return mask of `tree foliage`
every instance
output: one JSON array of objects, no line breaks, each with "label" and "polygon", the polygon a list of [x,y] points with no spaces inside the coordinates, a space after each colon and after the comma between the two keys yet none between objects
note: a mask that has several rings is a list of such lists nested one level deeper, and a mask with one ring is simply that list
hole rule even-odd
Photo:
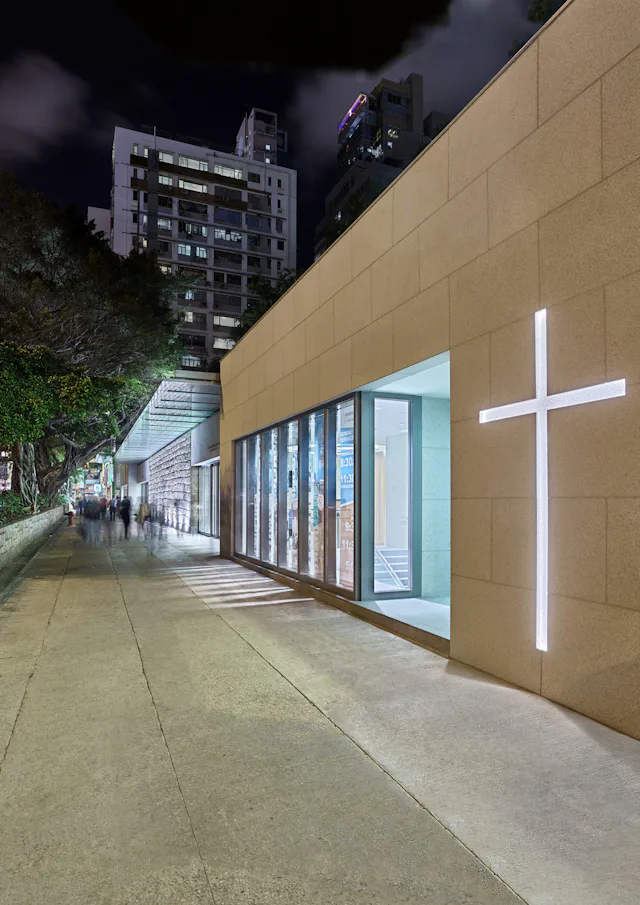
[{"label": "tree foliage", "polygon": [[37,488],[28,474],[34,467],[41,492],[53,496],[75,469],[84,465],[109,439],[124,432],[161,378],[173,372],[183,351],[177,335],[178,320],[173,303],[178,292],[185,288],[185,280],[165,276],[158,268],[155,255],[135,253],[123,259],[74,210],[58,208],[41,195],[21,188],[11,176],[0,173],[0,305],[3,315],[3,333],[0,348],[0,393],[4,403],[0,415],[0,446],[14,449],[14,477],[24,501],[35,506]]},{"label": "tree foliage", "polygon": [[262,275],[252,276],[248,282],[248,290],[256,298],[250,299],[246,309],[240,316],[238,325],[231,330],[231,337],[237,341],[284,295],[300,276],[300,272],[294,269],[284,269],[274,281]]}]

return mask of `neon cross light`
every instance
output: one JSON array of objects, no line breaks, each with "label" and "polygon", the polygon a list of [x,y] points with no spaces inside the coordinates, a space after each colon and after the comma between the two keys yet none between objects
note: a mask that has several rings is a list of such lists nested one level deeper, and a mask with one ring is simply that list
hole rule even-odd
[{"label": "neon cross light", "polygon": [[607,399],[625,395],[625,379],[617,380],[552,395],[547,393],[547,346],[546,309],[535,312],[535,374],[536,398],[479,411],[479,421],[483,423],[536,413],[536,535],[537,559],[536,598],[536,648],[547,652],[548,612],[548,423],[547,414],[549,410]]}]

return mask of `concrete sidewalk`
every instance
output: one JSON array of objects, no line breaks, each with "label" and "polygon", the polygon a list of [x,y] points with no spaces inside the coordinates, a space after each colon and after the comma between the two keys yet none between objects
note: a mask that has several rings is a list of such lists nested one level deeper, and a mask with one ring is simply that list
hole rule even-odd
[{"label": "concrete sidewalk", "polygon": [[38,554],[0,612],[0,900],[1,905],[191,905],[196,902],[223,905],[433,905],[499,905],[524,901],[538,905],[637,904],[640,885],[640,744],[538,698],[443,659],[231,563],[213,558],[207,539],[174,538],[152,553],[136,541],[89,548],[67,527]]}]

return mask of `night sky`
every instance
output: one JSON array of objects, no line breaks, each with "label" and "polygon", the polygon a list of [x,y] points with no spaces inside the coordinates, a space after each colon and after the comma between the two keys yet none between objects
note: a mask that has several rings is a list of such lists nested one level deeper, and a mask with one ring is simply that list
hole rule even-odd
[{"label": "night sky", "polygon": [[[109,2],[94,5],[72,2],[38,6],[13,4],[11,27],[4,28],[0,60],[0,167],[16,174],[23,184],[36,188],[62,204],[72,203],[85,213],[88,205],[109,207],[111,142],[115,123],[136,128],[143,123],[180,134],[198,136],[215,148],[231,149],[245,110],[257,106],[278,112],[280,125],[289,131],[290,152],[287,164],[299,170],[299,265],[306,268],[312,260],[313,231],[323,212],[323,198],[332,185],[338,122],[359,92],[371,89],[382,75],[400,79],[415,70],[424,76],[425,116],[432,108],[454,116],[506,62],[515,39],[527,39],[535,29],[525,18],[530,0],[453,0],[448,24],[424,31],[402,55],[376,74],[330,71],[306,72],[200,63],[196,66],[149,39]],[[149,9],[150,15],[163,16],[161,5]],[[167,29],[171,29],[171,13],[167,13]]]}]

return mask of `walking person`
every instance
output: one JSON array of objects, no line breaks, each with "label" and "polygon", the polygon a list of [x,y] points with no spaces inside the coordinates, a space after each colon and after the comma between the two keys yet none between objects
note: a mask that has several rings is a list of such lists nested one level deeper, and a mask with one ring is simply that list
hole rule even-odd
[{"label": "walking person", "polygon": [[109,514],[110,520],[111,522],[115,521],[117,509],[116,498],[112,497],[109,503]]},{"label": "walking person", "polygon": [[124,533],[125,541],[129,536],[129,529],[131,517],[131,499],[126,495],[122,500],[120,506],[120,514],[124,527]]},{"label": "walking person", "polygon": [[93,546],[99,544],[100,534],[100,506],[96,497],[92,496],[86,503],[84,507],[84,515],[86,527],[85,539]]},{"label": "walking person", "polygon": [[108,503],[106,497],[102,497],[99,501],[100,515],[100,519],[103,520],[105,519],[108,506]]},{"label": "walking person", "polygon": [[149,517],[149,507],[147,503],[143,501],[140,505],[137,513],[138,537],[142,537],[144,539],[146,528],[145,524]]}]

